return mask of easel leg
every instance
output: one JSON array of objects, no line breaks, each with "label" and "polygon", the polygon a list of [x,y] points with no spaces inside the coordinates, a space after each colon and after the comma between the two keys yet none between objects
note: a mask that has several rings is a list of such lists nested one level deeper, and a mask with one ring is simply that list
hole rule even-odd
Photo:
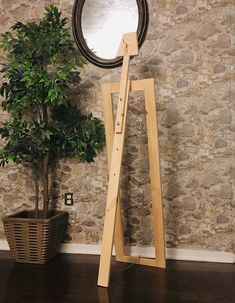
[{"label": "easel leg", "polygon": [[155,246],[156,264],[160,267],[165,268],[165,252],[164,229],[163,214],[162,199],[160,175],[160,163],[159,154],[158,135],[157,122],[156,111],[155,96],[154,83],[153,79],[147,79],[145,83],[145,96],[146,116],[147,130],[148,142],[149,158],[150,176],[151,182],[152,204],[153,223],[154,237]]},{"label": "easel leg", "polygon": [[[108,166],[110,171],[113,144],[114,136],[114,121],[113,112],[112,97],[112,93],[119,91],[120,86],[119,83],[115,84],[109,84],[103,84],[102,87],[103,102],[104,114],[105,131],[108,161]],[[117,210],[115,222],[114,238],[115,252],[117,260],[121,259],[124,255],[124,246],[123,229],[121,209],[121,202],[118,196],[117,205]]]},{"label": "easel leg", "polygon": [[113,242],[114,229],[116,216],[117,204],[118,198],[121,169],[123,149],[125,136],[126,125],[126,121],[128,102],[128,97],[130,89],[130,82],[128,82],[127,87],[127,92],[124,109],[123,118],[123,125],[121,133],[115,133],[113,141],[112,158],[110,164],[109,182],[106,207],[104,225],[103,237],[101,253],[100,262],[98,281],[98,286],[108,287],[109,285],[110,275],[111,261]]},{"label": "easel leg", "polygon": [[116,260],[117,260],[121,259],[124,255],[124,235],[122,218],[121,207],[121,202],[119,198],[118,198],[116,218],[115,221],[114,242],[115,248]]}]

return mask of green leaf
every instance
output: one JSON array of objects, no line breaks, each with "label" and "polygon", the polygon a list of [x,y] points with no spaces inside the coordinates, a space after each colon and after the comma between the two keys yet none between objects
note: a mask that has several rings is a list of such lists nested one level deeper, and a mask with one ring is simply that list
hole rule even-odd
[{"label": "green leaf", "polygon": [[29,76],[24,76],[21,80],[22,82],[26,82],[31,80],[30,79]]}]

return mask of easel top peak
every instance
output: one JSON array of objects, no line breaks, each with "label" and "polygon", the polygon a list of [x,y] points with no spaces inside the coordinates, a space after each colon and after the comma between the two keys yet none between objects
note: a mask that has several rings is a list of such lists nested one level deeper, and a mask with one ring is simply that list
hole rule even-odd
[{"label": "easel top peak", "polygon": [[125,33],[122,38],[117,55],[118,57],[122,57],[126,55],[132,56],[137,55],[138,55],[138,46],[137,33],[135,32],[131,32],[129,33]]}]

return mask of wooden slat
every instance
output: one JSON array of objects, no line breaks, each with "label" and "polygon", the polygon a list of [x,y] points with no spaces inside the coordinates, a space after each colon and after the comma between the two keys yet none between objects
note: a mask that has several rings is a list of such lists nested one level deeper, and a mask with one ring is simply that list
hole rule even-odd
[{"label": "wooden slat", "polygon": [[[114,134],[114,122],[113,113],[112,94],[119,91],[119,83],[117,83],[117,85],[113,91],[113,87],[109,84],[106,84],[102,85],[103,104],[104,114],[105,131],[106,139],[107,154],[108,158],[108,166],[110,171],[110,168],[113,144]],[[123,228],[121,214],[121,210],[119,194],[118,193],[117,204],[117,210],[115,222],[120,222],[117,224],[115,224],[114,236],[115,250],[116,255],[118,258],[123,256],[124,254],[124,249]]]},{"label": "wooden slat", "polygon": [[153,223],[154,231],[155,251],[158,262],[158,266],[165,267],[165,252],[164,229],[163,217],[162,200],[161,186],[160,171],[160,161],[159,156],[158,135],[156,109],[155,98],[154,83],[153,79],[145,80],[145,95],[146,113],[147,130],[148,140],[149,160],[150,176],[151,182],[152,204]]},{"label": "wooden slat", "polygon": [[123,58],[123,67],[121,77],[120,89],[119,94],[118,104],[116,117],[115,126],[115,132],[119,134],[122,134],[124,125],[124,114],[125,104],[128,97],[129,92],[127,88],[128,79],[129,65],[130,57],[127,53]]},{"label": "wooden slat", "polygon": [[[123,126],[122,133],[116,133],[113,140],[112,157],[110,164],[109,182],[108,189],[106,207],[105,215],[103,236],[101,252],[99,272],[98,279],[98,285],[105,287],[108,287],[109,283],[110,275],[111,261],[113,241],[114,229],[116,216],[117,204],[117,200],[119,191],[119,187],[121,170],[123,150],[125,135],[126,123],[126,119],[128,104],[128,94],[126,94],[126,98],[125,103],[123,119]],[[130,82],[128,82],[127,90],[129,93],[130,87]],[[120,104],[118,102],[118,107]]]},{"label": "wooden slat", "polygon": [[158,261],[157,259],[153,258],[146,258],[135,256],[130,256],[126,255],[124,257],[117,259],[117,261],[123,262],[136,264],[149,266],[158,267],[162,267]]},{"label": "wooden slat", "polygon": [[128,53],[129,56],[133,56],[138,55],[138,48],[137,33],[135,32],[130,32],[124,34],[117,53],[117,56],[121,57]]},{"label": "wooden slat", "polygon": [[117,56],[123,56],[123,63],[121,77],[119,92],[119,96],[117,112],[115,124],[115,133],[122,133],[124,125],[123,116],[124,118],[124,112],[126,104],[125,104],[128,99],[128,93],[129,93],[127,85],[128,85],[128,80],[129,66],[130,56],[134,56],[138,54],[138,47],[137,34],[136,32],[132,32],[130,33],[126,33],[124,34],[118,51]]},{"label": "wooden slat", "polygon": [[[143,91],[145,90],[146,80],[148,81],[150,79],[144,79],[142,80],[132,80],[131,82],[130,91]],[[110,94],[118,93],[120,87],[120,83],[118,82],[113,82],[111,83],[107,83],[102,85],[106,88],[107,88],[107,93],[112,93]]]}]

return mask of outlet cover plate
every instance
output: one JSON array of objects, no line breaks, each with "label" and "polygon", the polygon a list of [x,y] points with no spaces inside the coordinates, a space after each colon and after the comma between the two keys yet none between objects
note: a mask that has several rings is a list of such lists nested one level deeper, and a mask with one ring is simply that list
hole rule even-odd
[{"label": "outlet cover plate", "polygon": [[65,193],[64,202],[66,206],[72,206],[74,202],[73,199],[73,193]]}]

